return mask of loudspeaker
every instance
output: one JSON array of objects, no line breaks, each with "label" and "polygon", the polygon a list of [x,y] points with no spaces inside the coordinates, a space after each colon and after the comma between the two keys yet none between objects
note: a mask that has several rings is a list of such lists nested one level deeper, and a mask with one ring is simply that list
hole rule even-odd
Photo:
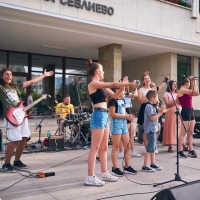
[{"label": "loudspeaker", "polygon": [[200,198],[200,193],[199,195],[200,187],[200,181],[195,181],[190,183],[178,186],[173,187],[168,189],[165,189],[161,191],[152,197],[151,200],[199,200]]},{"label": "loudspeaker", "polygon": [[54,149],[64,149],[64,137],[60,136],[51,136],[49,139],[48,143],[48,147]]}]

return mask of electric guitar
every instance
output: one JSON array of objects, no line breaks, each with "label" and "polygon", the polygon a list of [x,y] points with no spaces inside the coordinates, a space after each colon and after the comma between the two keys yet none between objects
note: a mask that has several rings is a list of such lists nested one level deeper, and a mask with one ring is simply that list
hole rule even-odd
[{"label": "electric guitar", "polygon": [[42,95],[39,99],[38,99],[29,105],[25,107],[23,105],[24,101],[22,101],[17,105],[19,106],[8,108],[5,112],[5,117],[12,125],[17,126],[21,125],[23,123],[24,119],[25,118],[30,116],[28,115],[26,115],[26,111],[41,101],[41,100],[46,99],[51,96],[47,94]]}]

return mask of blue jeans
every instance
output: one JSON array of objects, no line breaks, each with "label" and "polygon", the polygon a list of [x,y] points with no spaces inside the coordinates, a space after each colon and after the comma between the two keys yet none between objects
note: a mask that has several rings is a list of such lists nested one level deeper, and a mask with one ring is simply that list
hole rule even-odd
[{"label": "blue jeans", "polygon": [[156,148],[156,133],[152,132],[146,134],[147,140],[147,144],[146,151],[150,153],[154,153]]},{"label": "blue jeans", "polygon": [[90,120],[90,127],[91,131],[93,129],[103,129],[107,127],[108,127],[108,112],[102,112],[101,110],[97,110],[95,109]]}]

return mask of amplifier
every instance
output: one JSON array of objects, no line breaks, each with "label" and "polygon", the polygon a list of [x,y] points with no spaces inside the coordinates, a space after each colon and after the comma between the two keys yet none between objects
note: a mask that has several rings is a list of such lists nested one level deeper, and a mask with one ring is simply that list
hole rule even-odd
[{"label": "amplifier", "polygon": [[48,143],[48,147],[52,149],[64,149],[64,137],[60,136],[58,136],[54,135],[56,136],[51,136],[49,139]]}]

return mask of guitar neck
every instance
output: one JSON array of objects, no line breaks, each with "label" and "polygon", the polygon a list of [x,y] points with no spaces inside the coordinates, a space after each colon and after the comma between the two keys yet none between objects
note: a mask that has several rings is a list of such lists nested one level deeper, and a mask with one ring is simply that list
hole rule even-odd
[{"label": "guitar neck", "polygon": [[41,97],[29,105],[23,108],[24,112],[25,112],[32,107],[38,103],[45,98],[43,96]]}]

